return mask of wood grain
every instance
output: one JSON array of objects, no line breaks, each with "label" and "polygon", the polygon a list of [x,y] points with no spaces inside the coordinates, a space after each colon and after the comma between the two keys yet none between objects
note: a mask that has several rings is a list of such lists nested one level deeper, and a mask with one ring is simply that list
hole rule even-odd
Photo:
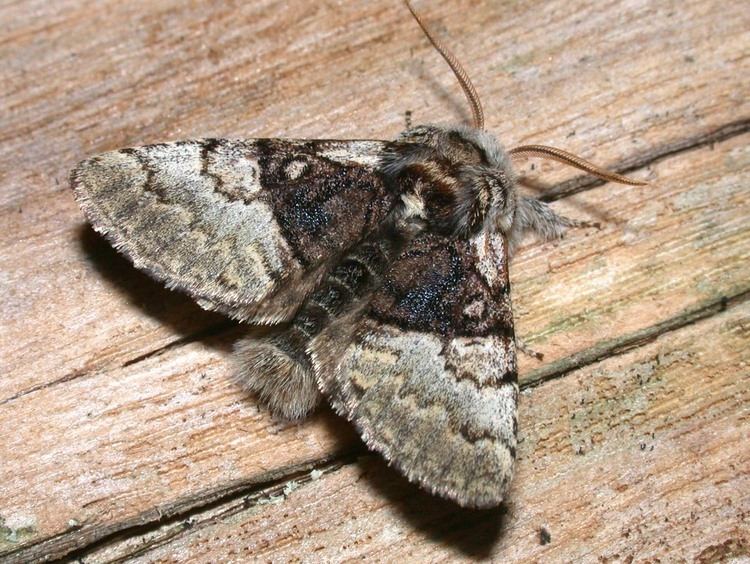
[{"label": "wood grain", "polygon": [[[86,155],[122,146],[204,136],[261,136],[391,138],[403,125],[403,110],[413,109],[416,121],[457,121],[466,117],[465,105],[450,74],[397,2],[335,4],[295,2],[45,2],[30,0],[0,6],[0,109],[0,360],[0,485],[0,554],[17,561],[74,554],[94,558],[132,553],[144,537],[181,523],[263,496],[318,467],[327,473],[282,503],[251,504],[253,519],[242,513],[235,536],[227,522],[173,540],[151,556],[191,551],[210,560],[258,541],[244,525],[257,518],[269,525],[265,551],[282,559],[306,556],[300,544],[277,539],[307,534],[305,514],[343,525],[353,509],[331,489],[348,483],[364,505],[381,507],[377,523],[414,547],[414,557],[437,559],[468,555],[460,540],[449,544],[395,500],[403,495],[434,510],[436,523],[451,511],[385,477],[384,487],[356,480],[359,473],[379,474],[377,459],[351,463],[363,450],[349,427],[326,411],[301,427],[274,423],[232,385],[226,356],[238,329],[137,273],[86,227],[66,183],[69,168]],[[741,309],[749,289],[748,100],[749,17],[738,2],[716,8],[713,2],[519,3],[451,1],[421,7],[426,17],[464,61],[482,95],[490,129],[510,145],[530,141],[561,145],[597,162],[652,180],[652,187],[597,186],[562,168],[536,167],[531,180],[544,184],[560,211],[603,221],[603,230],[576,231],[559,243],[528,246],[512,266],[518,332],[546,356],[544,364],[522,357],[523,381],[543,383],[526,401],[524,422],[551,421],[562,397],[540,392],[566,385],[575,396],[579,374],[626,358],[647,358],[654,339],[666,349],[684,346],[705,355],[690,357],[701,379],[712,365],[732,369],[737,383],[747,382],[747,366],[731,364],[748,344],[747,333],[712,333],[702,345],[676,337],[711,323],[727,301]],[[646,518],[631,554],[645,558],[747,553],[747,539],[724,526],[747,518],[748,498],[714,498],[750,472],[746,450],[723,424],[730,422],[747,435],[747,411],[713,388],[721,413],[698,402],[698,417],[716,436],[697,434],[693,416],[671,418],[661,412],[681,408],[677,388],[693,395],[691,371],[671,375],[669,392],[649,398],[648,407],[661,417],[658,430],[676,441],[649,467],[618,451],[618,437],[608,431],[620,410],[609,389],[593,388],[585,399],[595,405],[578,428],[555,427],[555,443],[616,454],[619,472],[665,473],[651,488],[621,495],[589,455],[548,462],[547,438],[525,452],[509,510],[549,524],[555,553],[512,548],[521,534],[534,534],[534,520],[514,521],[515,534],[491,519],[482,531],[504,531],[485,555],[571,559],[616,555],[605,546],[628,548],[620,535],[651,491],[670,499],[670,516],[696,503],[709,510],[683,531],[706,527],[712,534],[665,544],[668,528]],[[326,527],[312,535],[330,551],[340,541],[352,554],[385,555],[390,536],[359,537],[354,529]],[[612,503],[593,512],[571,494],[573,481],[553,481],[562,467],[568,475],[609,493]],[[703,477],[689,487],[680,448],[689,448],[708,471],[735,457],[721,484]],[[572,524],[561,524],[552,511],[557,499]],[[620,431],[647,437],[642,420]],[[539,478],[545,486],[543,497],[531,486]],[[315,499],[317,491],[331,503],[300,502]],[[726,349],[735,354],[723,361],[715,356]],[[280,517],[293,500],[292,519]],[[579,552],[593,538],[590,555]]]}]

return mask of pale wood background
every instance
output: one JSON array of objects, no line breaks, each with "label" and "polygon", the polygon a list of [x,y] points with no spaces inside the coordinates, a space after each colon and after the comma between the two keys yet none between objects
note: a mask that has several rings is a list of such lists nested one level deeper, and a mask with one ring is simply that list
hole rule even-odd
[{"label": "pale wood background", "polygon": [[[333,561],[358,558],[383,561],[721,561],[750,555],[750,149],[750,68],[750,15],[744,2],[631,0],[593,3],[561,0],[417,3],[427,20],[466,63],[484,100],[489,129],[508,145],[535,142],[562,146],[604,165],[653,181],[647,188],[604,185],[547,163],[531,172],[560,211],[605,222],[602,230],[575,231],[563,242],[525,247],[511,267],[518,331],[530,345],[547,354],[543,362],[522,358],[521,454],[508,502],[499,511],[467,512],[418,491],[365,450],[347,423],[325,410],[302,426],[276,423],[230,382],[227,354],[240,329],[137,273],[86,226],[68,187],[67,172],[87,155],[124,146],[194,137],[392,138],[402,127],[404,110],[413,110],[415,122],[464,121],[468,112],[450,71],[430,47],[399,1],[304,2],[24,0],[0,4],[0,361],[0,558],[11,562],[64,558],[86,562],[141,561]],[[540,543],[541,527],[550,533],[550,543]]]}]

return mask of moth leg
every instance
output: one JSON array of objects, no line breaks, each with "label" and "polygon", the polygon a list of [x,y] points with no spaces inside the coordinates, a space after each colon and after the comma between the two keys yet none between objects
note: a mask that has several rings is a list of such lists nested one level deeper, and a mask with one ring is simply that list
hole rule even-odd
[{"label": "moth leg", "polygon": [[527,234],[533,233],[543,241],[563,238],[568,228],[598,228],[602,226],[597,222],[591,222],[569,218],[558,214],[546,203],[533,198],[521,196],[518,200],[514,222],[508,235],[511,255]]},{"label": "moth leg", "polygon": [[526,344],[524,340],[517,336],[516,335],[515,340],[516,349],[521,352],[538,360],[543,360],[544,357],[543,353],[538,352]]},{"label": "moth leg", "polygon": [[308,415],[320,402],[322,396],[315,379],[310,352],[310,343],[335,320],[360,307],[363,299],[380,280],[381,276],[391,259],[392,251],[392,240],[384,239],[379,241],[364,242],[332,269],[320,285],[304,302],[286,331],[267,339],[243,339],[235,346],[235,357],[237,364],[237,372],[241,385],[258,396],[274,415],[291,420],[300,419]]},{"label": "moth leg", "polygon": [[592,221],[582,220],[575,219],[564,216],[558,216],[565,224],[566,227],[575,228],[592,228],[601,229],[601,223]]},{"label": "moth leg", "polygon": [[405,130],[409,130],[412,129],[412,111],[410,110],[406,110],[404,114],[405,126]]}]

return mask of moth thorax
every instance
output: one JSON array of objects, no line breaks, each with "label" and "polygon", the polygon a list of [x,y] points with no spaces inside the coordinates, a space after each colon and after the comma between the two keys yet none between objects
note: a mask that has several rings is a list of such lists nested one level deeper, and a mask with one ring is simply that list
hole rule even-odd
[{"label": "moth thorax", "polygon": [[402,143],[385,160],[385,172],[399,178],[399,183],[405,189],[402,193],[407,215],[424,220],[428,229],[438,233],[468,238],[484,228],[508,232],[513,222],[516,204],[514,177],[507,154],[492,136],[486,132],[460,127],[420,126],[403,132],[399,139]]},{"label": "moth thorax", "polygon": [[[512,213],[515,208],[514,194],[510,185],[502,171],[483,166],[458,164],[427,160],[409,165],[405,170],[402,177],[409,189],[404,195],[403,200],[412,214],[420,217],[425,221],[429,230],[440,234],[463,237],[470,237],[483,229],[489,217],[495,224],[507,217],[508,226],[512,223]],[[498,227],[491,225],[493,230]]]}]

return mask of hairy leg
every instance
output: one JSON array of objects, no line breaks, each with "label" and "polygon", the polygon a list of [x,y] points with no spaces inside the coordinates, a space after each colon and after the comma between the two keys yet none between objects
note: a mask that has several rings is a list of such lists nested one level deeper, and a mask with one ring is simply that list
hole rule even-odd
[{"label": "hairy leg", "polygon": [[516,346],[517,350],[526,355],[534,358],[538,360],[543,360],[544,356],[543,353],[538,352],[532,348],[527,345],[520,337],[516,336],[515,341]]},{"label": "hairy leg", "polygon": [[568,228],[580,228],[591,227],[600,228],[600,223],[573,219],[557,214],[549,205],[536,199],[522,196],[518,198],[515,220],[508,236],[511,255],[526,235],[530,233],[536,234],[541,240],[545,241],[563,238]]}]

